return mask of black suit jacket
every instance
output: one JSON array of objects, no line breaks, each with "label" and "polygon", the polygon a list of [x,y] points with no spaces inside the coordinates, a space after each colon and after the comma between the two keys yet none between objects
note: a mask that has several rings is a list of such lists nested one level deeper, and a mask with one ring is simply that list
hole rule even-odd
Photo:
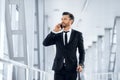
[{"label": "black suit jacket", "polygon": [[56,34],[52,32],[48,34],[48,36],[44,39],[43,44],[45,46],[55,45],[54,44],[56,45],[56,54],[53,65],[52,69],[56,71],[59,71],[63,66],[63,60],[65,57],[66,70],[76,70],[78,60],[77,62],[77,58],[76,55],[77,47],[80,55],[79,56],[79,65],[85,66],[84,65],[84,61],[85,53],[84,49],[83,40],[82,33],[72,29],[72,30],[69,42],[67,45],[64,45],[63,38],[63,32]]}]

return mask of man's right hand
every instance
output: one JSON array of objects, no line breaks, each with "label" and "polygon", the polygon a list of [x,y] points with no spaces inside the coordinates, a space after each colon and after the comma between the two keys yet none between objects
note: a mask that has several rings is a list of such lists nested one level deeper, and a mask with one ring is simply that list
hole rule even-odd
[{"label": "man's right hand", "polygon": [[83,69],[82,66],[78,65],[76,70],[79,72],[82,72]]},{"label": "man's right hand", "polygon": [[62,30],[61,26],[60,25],[59,23],[58,25],[56,25],[54,29],[53,30],[53,31],[58,32]]}]

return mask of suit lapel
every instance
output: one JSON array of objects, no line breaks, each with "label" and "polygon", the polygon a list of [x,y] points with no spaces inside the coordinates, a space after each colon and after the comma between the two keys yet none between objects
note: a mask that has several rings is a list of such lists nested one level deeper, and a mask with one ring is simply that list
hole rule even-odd
[{"label": "suit lapel", "polygon": [[61,42],[64,46],[63,37],[63,31],[60,35]]}]

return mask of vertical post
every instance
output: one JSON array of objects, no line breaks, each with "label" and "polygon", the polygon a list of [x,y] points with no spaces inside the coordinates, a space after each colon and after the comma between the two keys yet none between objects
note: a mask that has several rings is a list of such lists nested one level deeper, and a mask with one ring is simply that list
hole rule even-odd
[{"label": "vertical post", "polygon": [[39,52],[40,56],[40,69],[42,70],[46,70],[44,69],[45,67],[45,57],[44,50],[42,42],[43,42],[44,34],[44,30],[45,24],[44,26],[44,21],[45,11],[44,13],[45,7],[44,8],[45,4],[44,6],[44,0],[39,0],[38,3],[39,4],[38,7],[39,10],[38,11],[39,15],[38,13],[39,21],[39,33],[40,31],[39,35],[39,39],[40,43],[39,42],[40,47],[39,45],[40,54]]},{"label": "vertical post", "polygon": [[27,67],[25,72],[26,72],[25,76],[26,74],[26,79],[24,80],[29,80],[29,69]]},{"label": "vertical post", "polygon": [[105,28],[104,42],[104,55],[102,56],[103,58],[103,65],[105,66],[102,66],[102,72],[108,72],[109,63],[110,49],[110,39],[111,33],[110,35],[111,31],[111,28]]},{"label": "vertical post", "polygon": [[102,61],[102,40],[103,36],[101,35],[99,35],[98,38],[98,43],[97,41],[98,45],[97,43],[97,49],[98,61],[98,73],[102,72],[101,71]]},{"label": "vertical post", "polygon": [[7,78],[6,76],[7,80],[13,80],[12,77],[13,65],[12,64],[8,64],[7,68],[8,66],[7,70],[8,68],[7,73]]},{"label": "vertical post", "polygon": [[4,18],[5,14],[4,16],[5,12],[5,0],[0,0],[0,57],[3,57],[4,43],[4,35],[5,31]]},{"label": "vertical post", "polygon": [[93,41],[92,48],[92,55],[94,55],[93,59],[92,57],[94,66],[92,66],[93,68],[93,73],[97,73],[97,56],[98,58],[97,53],[97,47],[96,43],[97,45],[96,41]]}]

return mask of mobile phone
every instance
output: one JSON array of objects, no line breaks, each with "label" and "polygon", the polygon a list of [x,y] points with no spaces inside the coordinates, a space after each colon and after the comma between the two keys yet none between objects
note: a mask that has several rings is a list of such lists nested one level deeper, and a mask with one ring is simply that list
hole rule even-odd
[{"label": "mobile phone", "polygon": [[60,27],[63,28],[62,24],[60,24]]}]

